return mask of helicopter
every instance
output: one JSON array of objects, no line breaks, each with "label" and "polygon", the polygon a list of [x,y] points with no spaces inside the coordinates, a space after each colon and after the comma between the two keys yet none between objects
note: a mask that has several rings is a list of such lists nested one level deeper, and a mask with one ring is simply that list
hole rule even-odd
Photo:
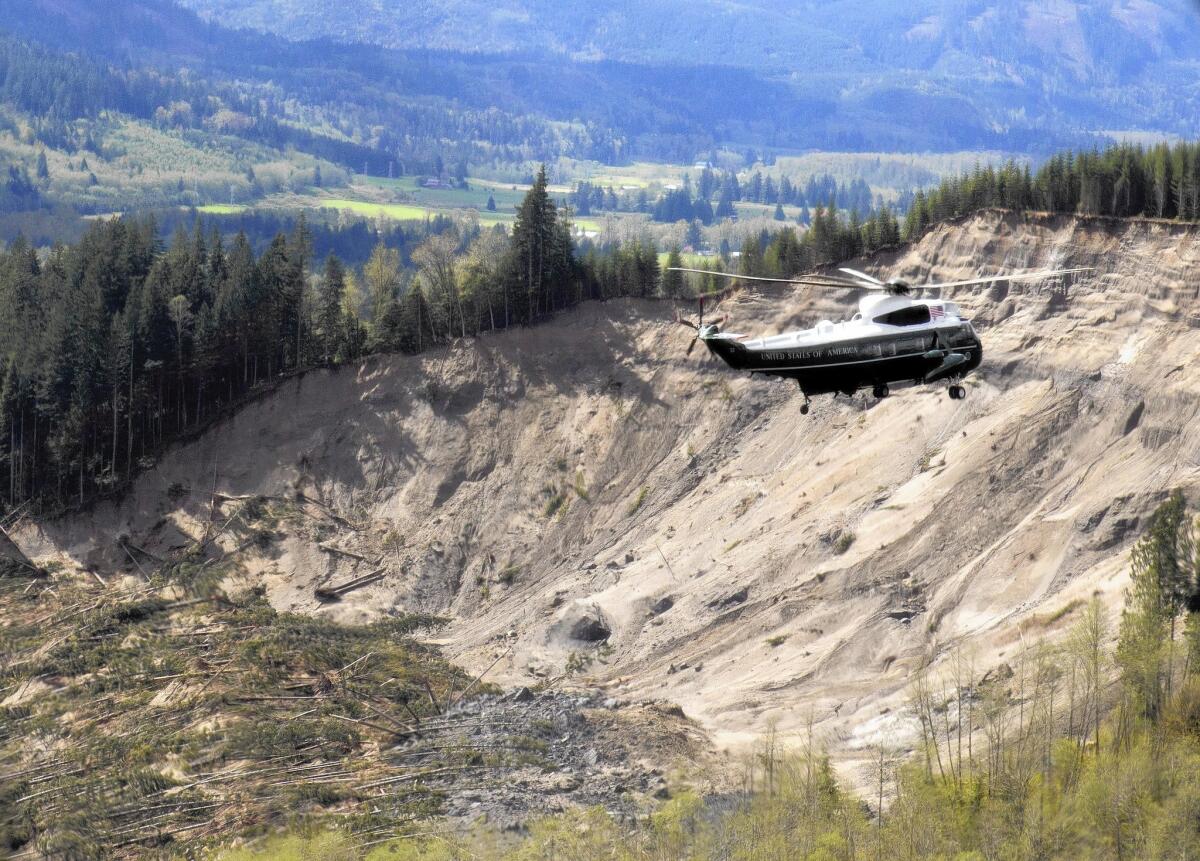
[{"label": "helicopter", "polygon": [[982,364],[983,348],[977,332],[956,303],[939,299],[915,299],[913,292],[1004,282],[1027,282],[1090,271],[1090,267],[1048,270],[1012,275],[995,275],[965,280],[915,285],[897,277],[884,281],[856,269],[840,268],[841,275],[815,273],[789,278],[749,276],[672,266],[671,270],[749,281],[780,283],[819,288],[865,291],[851,320],[839,322],[822,320],[812,328],[752,339],[747,335],[720,331],[726,317],[705,324],[703,296],[696,323],[677,315],[677,322],[696,331],[687,351],[689,356],[698,341],[735,370],[795,380],[805,399],[800,412],[808,415],[812,395],[825,394],[852,396],[858,391],[869,387],[876,399],[888,398],[892,386],[946,383],[949,398],[960,401],[967,394],[960,382]]}]

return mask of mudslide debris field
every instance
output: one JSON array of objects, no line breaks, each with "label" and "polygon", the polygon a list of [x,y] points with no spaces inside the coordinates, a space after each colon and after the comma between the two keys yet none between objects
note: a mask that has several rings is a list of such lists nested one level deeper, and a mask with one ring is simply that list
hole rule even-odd
[{"label": "mudslide debris field", "polygon": [[[261,583],[275,607],[356,621],[402,611],[437,613],[453,620],[438,638],[451,658],[495,683],[605,686],[614,698],[676,702],[723,744],[752,738],[772,721],[788,732],[812,721],[834,753],[848,761],[876,739],[912,734],[904,698],[914,670],[965,649],[980,672],[1004,662],[1022,640],[1059,634],[1094,593],[1116,612],[1125,582],[1126,554],[1140,522],[1172,487],[1200,490],[1200,233],[1188,226],[988,212],[934,229],[913,247],[856,266],[919,281],[1035,268],[1093,266],[1095,274],[1063,282],[950,290],[981,331],[986,359],[963,401],[950,401],[941,388],[903,390],[886,399],[819,400],[805,417],[794,385],[737,375],[699,351],[685,360],[688,334],[672,322],[672,303],[634,300],[585,305],[542,325],[483,338],[415,357],[385,357],[292,380],[201,438],[173,449],[122,501],[48,523],[25,522],[13,535],[31,559],[136,572],[127,544],[161,556],[222,525],[236,497],[261,497],[272,522],[256,542],[230,531],[210,542],[212,554],[242,547],[247,578]],[[853,313],[853,298],[778,287],[727,301],[733,331],[767,334]]]}]

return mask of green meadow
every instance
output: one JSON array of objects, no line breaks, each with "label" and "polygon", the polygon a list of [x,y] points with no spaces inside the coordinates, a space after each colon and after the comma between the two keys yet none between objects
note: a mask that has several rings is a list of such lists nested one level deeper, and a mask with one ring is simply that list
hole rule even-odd
[{"label": "green meadow", "polygon": [[235,215],[246,211],[249,207],[244,205],[218,204],[209,204],[197,207],[197,211],[203,214],[214,215]]},{"label": "green meadow", "polygon": [[[451,216],[464,214],[472,209],[476,211],[481,224],[511,223],[515,218],[513,210],[492,212],[469,204],[460,206],[407,203],[386,203],[341,197],[337,198],[313,198],[307,204],[313,208],[336,209],[369,218],[384,218],[396,221],[423,220],[437,216]],[[599,232],[602,228],[601,221],[589,218],[573,219],[574,226],[582,230]]]},{"label": "green meadow", "polygon": [[438,213],[438,211],[422,206],[408,204],[382,203],[345,198],[321,198],[314,202],[317,207],[335,209],[373,218],[386,218],[398,221],[411,220],[423,220]]},{"label": "green meadow", "polygon": [[483,183],[473,179],[468,180],[469,188],[425,188],[418,185],[417,177],[408,176],[395,179],[377,178],[372,177],[361,180],[371,189],[381,189],[402,195],[414,204],[435,209],[458,208],[475,208],[485,212],[489,194],[494,196],[498,214],[513,214],[527,190],[525,186],[495,183]]}]

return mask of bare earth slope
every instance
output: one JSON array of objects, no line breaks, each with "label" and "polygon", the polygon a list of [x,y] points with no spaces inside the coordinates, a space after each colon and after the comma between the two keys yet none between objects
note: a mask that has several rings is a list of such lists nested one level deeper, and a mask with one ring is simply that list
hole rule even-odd
[{"label": "bare earth slope", "polygon": [[[1192,227],[987,213],[934,231],[894,259],[863,261],[902,276],[947,278],[1039,266],[1095,266],[1097,274],[1071,283],[955,292],[982,329],[986,360],[965,401],[949,401],[942,390],[906,389],[885,401],[821,399],[806,418],[790,384],[735,376],[708,358],[683,359],[688,332],[670,323],[671,305],[646,301],[587,305],[543,326],[492,336],[415,358],[389,357],[292,381],[199,440],[175,449],[120,503],[57,522],[25,525],[14,535],[30,557],[64,559],[109,570],[132,566],[116,535],[161,555],[205,531],[214,484],[220,492],[318,500],[343,519],[288,517],[250,566],[278,607],[366,620],[397,607],[449,615],[445,646],[457,660],[497,681],[520,682],[576,670],[576,678],[610,685],[618,698],[674,700],[723,740],[747,739],[772,721],[791,731],[811,720],[846,758],[878,736],[909,733],[902,711],[907,683],[918,666],[966,645],[982,671],[1010,654],[1019,637],[1051,636],[1071,624],[1071,602],[1098,593],[1115,609],[1124,585],[1125,556],[1138,523],[1173,486],[1200,491],[1200,234]],[[734,330],[766,333],[852,311],[850,300],[778,289],[732,303]],[[323,605],[312,590],[379,569],[383,578]],[[350,551],[363,559],[319,549],[319,543]]]}]

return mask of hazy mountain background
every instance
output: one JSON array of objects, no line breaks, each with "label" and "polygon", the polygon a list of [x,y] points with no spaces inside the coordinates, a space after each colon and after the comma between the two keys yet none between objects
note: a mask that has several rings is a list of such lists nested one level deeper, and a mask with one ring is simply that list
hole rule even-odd
[{"label": "hazy mountain background", "polygon": [[987,149],[1039,155],[1064,146],[1091,146],[1095,133],[1133,131],[1185,136],[1195,133],[1200,115],[1200,14],[1185,0],[1136,0],[1127,3],[851,2],[789,4],[627,0],[613,4],[519,0],[411,4],[388,0],[351,4],[317,0],[183,0],[201,19],[165,0],[115,0],[99,5],[72,0],[12,0],[3,28],[41,43],[114,61],[268,85],[279,95],[311,103],[358,104],[374,111],[404,106],[498,112],[510,123],[568,122],[586,128],[586,144],[557,146],[558,133],[520,134],[536,159],[564,153],[614,162],[635,157],[685,162],[718,145],[786,151],[803,149],[921,151]]},{"label": "hazy mountain background", "polygon": [[1020,134],[1029,129],[1089,130],[1138,128],[1186,135],[1195,129],[1200,77],[1200,26],[1196,4],[1182,0],[1097,0],[1003,3],[980,0],[900,3],[889,0],[814,2],[630,0],[602,4],[545,0],[466,1],[439,3],[381,0],[360,4],[348,15],[346,4],[320,0],[182,0],[188,6],[227,25],[251,27],[294,39],[323,37],[406,49],[420,47],[481,54],[540,51],[577,60],[688,67],[715,65],[751,70],[766,80],[784,82],[797,97],[817,100],[824,109],[809,126],[837,128],[852,141],[855,123],[863,124],[862,146],[890,143],[879,122],[890,115],[895,126],[923,128],[929,146],[961,136],[960,144],[970,146],[981,130],[1009,136],[1024,148],[1037,148],[1037,137]]}]

